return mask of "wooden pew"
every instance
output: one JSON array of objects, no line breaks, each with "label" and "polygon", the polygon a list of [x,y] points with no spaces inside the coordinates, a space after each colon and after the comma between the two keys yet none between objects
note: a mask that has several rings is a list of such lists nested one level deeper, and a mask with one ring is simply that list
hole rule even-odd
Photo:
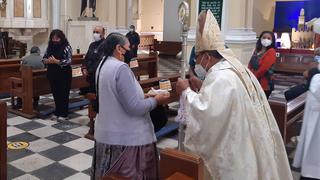
[{"label": "wooden pew", "polygon": [[[37,114],[33,108],[32,102],[32,98],[38,96],[51,93],[50,85],[48,80],[46,76],[46,69],[36,70],[32,70],[32,67],[21,65],[21,78],[13,78],[15,77],[10,78],[11,82],[11,91],[10,89],[12,107],[8,110],[13,113],[29,118],[34,118]],[[89,86],[84,76],[77,76],[72,78],[71,89],[86,87]],[[16,96],[22,98],[22,110],[14,109],[14,97]]]},{"label": "wooden pew", "polygon": [[[21,60],[22,59],[0,59],[0,93],[9,93],[11,84],[10,85],[9,78],[11,77],[15,77],[19,78],[21,74],[20,72]],[[72,65],[81,65],[83,62],[84,58],[84,54],[77,54],[72,56]]]},{"label": "wooden pew", "polygon": [[162,55],[167,55],[176,56],[182,49],[182,44],[181,42],[167,41],[157,41],[155,38],[153,47],[151,47],[151,51],[159,51],[159,54]]},{"label": "wooden pew", "polygon": [[0,179],[3,180],[7,179],[7,109],[6,104],[7,103],[0,101]]},{"label": "wooden pew", "polygon": [[299,127],[296,122],[300,120],[304,117],[303,116],[305,101],[307,93],[304,93],[298,97],[288,102],[278,101],[269,99],[269,103],[272,111],[276,120],[282,136],[285,144],[290,141],[291,137],[299,135]]},{"label": "wooden pew", "polygon": [[306,70],[310,69],[312,66],[313,61],[314,63],[314,51],[312,50],[306,50],[300,49],[302,50],[296,49],[279,49],[281,48],[277,49],[278,56],[274,67],[276,72],[296,73],[302,73]]},{"label": "wooden pew", "polygon": [[152,78],[157,77],[157,67],[158,55],[155,53],[151,54],[138,54],[137,60],[139,65],[140,66],[136,68],[132,68],[132,70],[137,77],[138,77],[142,75],[149,75],[149,78]]},{"label": "wooden pew", "polygon": [[20,77],[20,70],[19,72],[21,60],[19,59],[13,59],[11,60],[0,60],[0,93],[9,93],[10,91],[10,85],[9,78],[12,77]]},{"label": "wooden pew", "polygon": [[[168,79],[171,81],[172,89],[173,89],[170,93],[170,98],[169,102],[174,102],[179,100],[179,98],[177,94],[175,92],[175,86],[176,82],[180,76],[180,74],[174,74],[176,75],[172,75],[165,77],[157,77],[139,81],[139,82],[145,93],[146,93],[153,87],[157,89],[159,88],[159,81],[162,79]],[[85,136],[85,137],[89,139],[94,140],[94,118],[96,117],[96,113],[93,111],[92,102],[96,99],[96,95],[92,93],[88,93],[86,96],[86,97],[90,102],[88,106],[88,116],[90,120],[89,122],[89,126],[90,128],[88,132]]]},{"label": "wooden pew", "polygon": [[166,179],[167,180],[186,179],[185,180],[191,179],[196,180],[204,180],[204,163],[202,159],[198,156],[194,154],[189,153],[167,148],[167,149],[162,150],[160,153],[160,179],[162,180]]}]

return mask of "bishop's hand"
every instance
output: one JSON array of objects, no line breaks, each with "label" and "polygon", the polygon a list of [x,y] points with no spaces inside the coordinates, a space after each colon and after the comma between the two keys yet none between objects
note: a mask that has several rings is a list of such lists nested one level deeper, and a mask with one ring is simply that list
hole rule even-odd
[{"label": "bishop's hand", "polygon": [[183,91],[189,87],[190,87],[189,82],[187,79],[183,79],[179,78],[176,84],[176,91],[178,95],[181,95]]},{"label": "bishop's hand", "polygon": [[200,89],[202,85],[202,81],[198,78],[195,76],[191,76],[189,80],[191,87],[192,90],[196,92],[198,92]]}]

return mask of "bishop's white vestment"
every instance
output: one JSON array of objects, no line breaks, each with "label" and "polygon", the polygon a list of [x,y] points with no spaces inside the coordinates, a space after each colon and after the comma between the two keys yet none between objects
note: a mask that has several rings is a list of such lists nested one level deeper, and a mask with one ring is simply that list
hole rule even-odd
[{"label": "bishop's white vestment", "polygon": [[301,175],[305,177],[320,179],[320,74],[317,74],[312,78],[307,96],[305,108],[304,112],[303,123],[300,135],[293,164],[293,166],[297,167],[301,167]]},{"label": "bishop's white vestment", "polygon": [[[246,69],[241,73],[246,75],[253,83],[248,83],[248,79],[243,79],[237,70],[228,60],[222,60],[209,69],[199,93],[194,92],[189,88],[183,91],[181,98],[184,98],[184,107],[187,114],[186,119],[185,146],[188,151],[200,155],[204,161],[207,171],[210,173],[211,179],[222,180],[291,180],[292,176],[282,138],[263,91],[253,74],[239,63],[234,63],[242,69]],[[248,87],[244,84],[250,84]]]}]

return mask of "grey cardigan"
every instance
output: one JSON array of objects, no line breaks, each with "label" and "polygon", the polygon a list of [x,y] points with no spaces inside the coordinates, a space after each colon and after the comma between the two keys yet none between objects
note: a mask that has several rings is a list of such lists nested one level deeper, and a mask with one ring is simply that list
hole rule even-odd
[{"label": "grey cardigan", "polygon": [[[95,121],[95,140],[101,143],[112,145],[117,145],[134,146],[150,144],[156,141],[153,125],[150,117],[149,112],[156,107],[157,103],[154,98],[150,98],[144,99],[144,93],[140,85],[136,79],[133,73],[127,64],[112,57],[108,57],[101,69],[99,80],[99,113]],[[101,66],[101,63],[98,68]]]}]

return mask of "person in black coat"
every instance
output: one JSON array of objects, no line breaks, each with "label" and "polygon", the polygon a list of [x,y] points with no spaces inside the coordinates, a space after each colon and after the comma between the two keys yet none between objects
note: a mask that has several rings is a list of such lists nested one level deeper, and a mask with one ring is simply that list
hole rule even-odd
[{"label": "person in black coat", "polygon": [[70,92],[72,77],[71,60],[72,62],[72,49],[68,41],[65,36],[65,35],[62,31],[58,29],[54,29],[50,34],[48,45],[46,52],[43,58],[43,62],[47,65],[47,77],[49,81],[55,104],[55,112],[51,119],[58,120],[66,120],[68,117],[69,91]]},{"label": "person in black coat", "polygon": [[95,73],[98,66],[100,62],[102,56],[99,50],[100,45],[101,45],[105,38],[104,39],[105,33],[105,29],[101,26],[96,26],[93,31],[93,36],[94,42],[91,43],[86,54],[84,63],[82,69],[83,74],[86,76],[88,81],[90,85],[88,91],[88,92],[93,93],[95,92]]},{"label": "person in black coat", "polygon": [[135,27],[136,26],[132,25],[130,27],[130,32],[127,33],[126,36],[128,39],[130,43],[130,45],[131,53],[133,57],[137,57],[138,46],[140,43],[140,37],[138,33],[136,32],[135,31]]}]

